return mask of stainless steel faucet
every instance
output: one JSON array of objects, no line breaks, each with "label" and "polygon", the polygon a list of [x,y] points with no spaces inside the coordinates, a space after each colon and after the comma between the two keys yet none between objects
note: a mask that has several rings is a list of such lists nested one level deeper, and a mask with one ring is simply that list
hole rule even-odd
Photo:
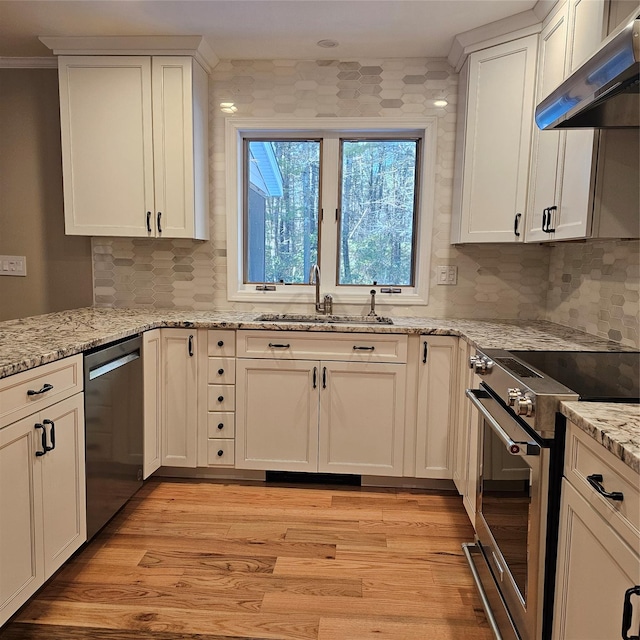
[{"label": "stainless steel faucet", "polygon": [[314,264],[311,268],[309,276],[309,284],[315,284],[315,312],[330,315],[333,313],[333,297],[329,294],[325,295],[321,304],[320,299],[320,270],[318,265]]}]

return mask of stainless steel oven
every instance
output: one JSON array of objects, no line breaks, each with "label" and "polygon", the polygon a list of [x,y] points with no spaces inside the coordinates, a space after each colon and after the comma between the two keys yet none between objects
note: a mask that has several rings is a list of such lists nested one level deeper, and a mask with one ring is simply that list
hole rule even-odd
[{"label": "stainless steel oven", "polygon": [[[477,390],[468,390],[467,395],[479,411],[482,438],[480,476],[478,490],[476,523],[477,549],[488,566],[495,585],[485,579],[484,590],[497,587],[497,592],[490,596],[496,602],[490,609],[496,634],[506,638],[521,638],[527,640],[538,637],[542,622],[540,618],[542,600],[548,500],[547,496],[551,454],[550,443],[539,442],[516,421],[484,387]],[[504,611],[500,614],[500,600],[504,601]]]},{"label": "stainless steel oven", "polygon": [[549,640],[552,631],[558,523],[565,435],[565,418],[558,412],[562,400],[636,401],[640,395],[638,352],[511,352],[493,349],[478,352],[469,363],[482,378],[481,388],[467,390],[467,396],[478,411],[481,442],[481,460],[476,511],[476,541],[463,546],[496,638],[512,640]]}]

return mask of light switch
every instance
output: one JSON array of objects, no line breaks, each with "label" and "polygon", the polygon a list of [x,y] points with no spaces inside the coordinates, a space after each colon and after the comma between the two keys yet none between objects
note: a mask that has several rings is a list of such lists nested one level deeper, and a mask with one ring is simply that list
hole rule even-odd
[{"label": "light switch", "polygon": [[0,275],[11,276],[26,276],[26,256],[8,256],[2,255],[0,258]]},{"label": "light switch", "polygon": [[439,265],[437,268],[437,285],[447,285],[451,286],[457,284],[457,266],[449,265]]}]

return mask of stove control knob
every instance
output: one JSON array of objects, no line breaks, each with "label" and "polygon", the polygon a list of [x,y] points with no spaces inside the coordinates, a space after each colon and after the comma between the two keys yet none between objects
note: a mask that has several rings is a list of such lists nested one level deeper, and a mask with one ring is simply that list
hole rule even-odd
[{"label": "stove control knob", "polygon": [[522,391],[518,388],[507,388],[507,403],[509,407],[514,407],[516,402],[522,395]]},{"label": "stove control knob", "polygon": [[474,363],[473,367],[476,374],[483,375],[489,372],[493,367],[494,363],[489,358],[485,357],[477,357]]},{"label": "stove control knob", "polygon": [[514,408],[517,415],[522,416],[531,417],[534,412],[534,407],[532,399],[524,396],[520,396],[515,400],[514,404]]},{"label": "stove control knob", "polygon": [[473,355],[469,357],[469,368],[473,369],[475,366],[475,365],[479,358],[477,355]]}]

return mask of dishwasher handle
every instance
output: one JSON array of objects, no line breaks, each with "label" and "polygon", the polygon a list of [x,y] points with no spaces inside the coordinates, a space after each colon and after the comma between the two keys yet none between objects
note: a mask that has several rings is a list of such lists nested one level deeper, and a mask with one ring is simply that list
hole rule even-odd
[{"label": "dishwasher handle", "polygon": [[140,350],[135,351],[124,355],[104,363],[102,363],[89,370],[89,381],[93,380],[101,376],[111,372],[123,366],[140,358]]}]

